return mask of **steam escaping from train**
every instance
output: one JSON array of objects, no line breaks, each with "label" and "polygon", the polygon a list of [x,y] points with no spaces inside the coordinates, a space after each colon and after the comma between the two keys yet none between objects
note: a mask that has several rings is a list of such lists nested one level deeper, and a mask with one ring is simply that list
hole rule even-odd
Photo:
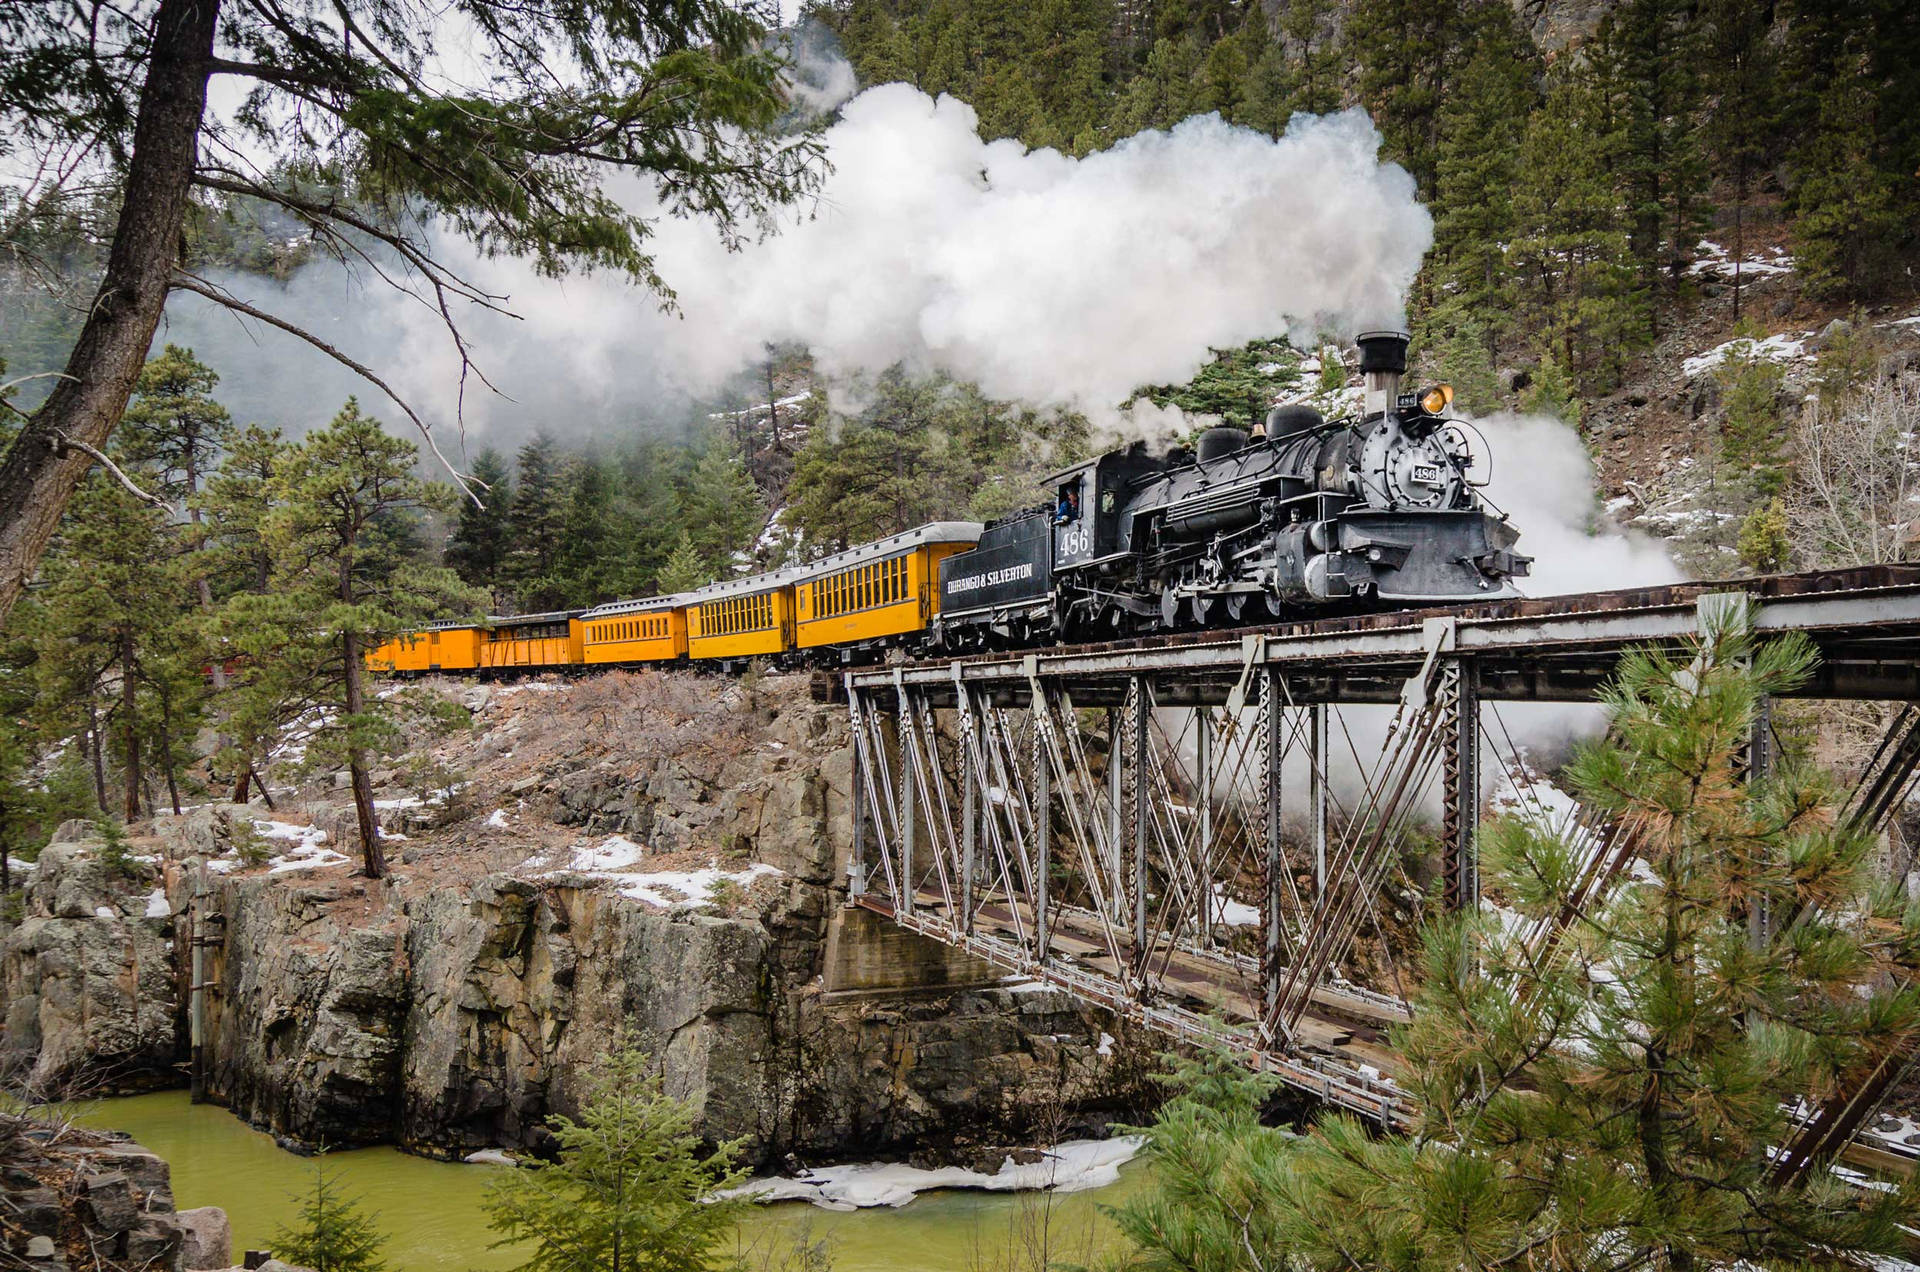
[{"label": "steam escaping from train", "polygon": [[[1106,419],[1141,385],[1184,381],[1218,349],[1285,331],[1302,338],[1403,322],[1403,298],[1432,239],[1431,219],[1402,168],[1378,160],[1380,137],[1362,112],[1297,117],[1279,140],[1205,115],[1080,158],[983,138],[968,104],[889,83],[848,100],[824,139],[833,169],[818,203],[784,215],[769,237],[729,254],[705,224],[664,217],[650,244],[682,310],[671,315],[619,276],[540,279],[524,261],[486,258],[450,237],[438,249],[488,291],[508,295],[521,321],[478,312],[462,317],[477,361],[506,398],[467,385],[463,412],[473,437],[511,444],[537,426],[614,435],[649,417],[678,414],[766,355],[768,342],[805,344],[828,374],[877,373],[896,363],[977,382],[988,395],[1040,407],[1070,406]],[[460,408],[457,354],[432,308],[371,284],[344,325],[333,264],[311,266],[284,289],[256,278],[224,278],[240,295],[297,318],[313,318],[350,353],[377,365],[430,417],[449,422]],[[255,347],[233,337],[232,322],[189,296],[176,302],[167,339],[224,342],[236,356],[221,363],[226,391],[247,397],[248,364],[274,363],[259,396],[278,405],[305,396],[286,392],[317,356],[270,332]],[[828,102],[846,86],[830,67],[810,66],[807,81]],[[634,208],[652,210],[652,193],[630,179],[613,192]],[[340,399],[330,390],[308,407],[323,421]],[[325,307],[305,303],[309,289],[327,295]]]}]

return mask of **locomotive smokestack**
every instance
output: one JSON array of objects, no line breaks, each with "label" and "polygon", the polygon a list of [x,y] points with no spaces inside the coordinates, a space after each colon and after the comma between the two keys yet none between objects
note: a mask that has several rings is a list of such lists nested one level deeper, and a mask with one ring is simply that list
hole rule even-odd
[{"label": "locomotive smokestack", "polygon": [[1359,334],[1356,340],[1361,352],[1361,369],[1364,379],[1364,412],[1369,415],[1391,411],[1397,403],[1401,377],[1407,369],[1407,355],[1410,338],[1408,333],[1397,331],[1371,331]]}]

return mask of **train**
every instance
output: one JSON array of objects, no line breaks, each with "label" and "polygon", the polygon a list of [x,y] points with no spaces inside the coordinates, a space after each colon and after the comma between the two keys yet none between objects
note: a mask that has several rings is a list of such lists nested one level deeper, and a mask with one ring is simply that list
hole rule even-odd
[{"label": "train", "polygon": [[1074,464],[1048,477],[1051,503],[989,522],[937,521],[813,561],[673,595],[610,602],[594,608],[439,624],[397,636],[368,654],[370,669],[397,676],[456,673],[490,676],[546,670],[687,663],[733,669],[759,659],[780,666],[843,666],[907,657],[1022,648],[1385,608],[1406,608],[1512,598],[1532,559],[1515,550],[1520,532],[1482,497],[1471,425],[1448,414],[1454,395],[1447,384],[1403,393],[1410,337],[1395,330],[1360,334],[1362,410],[1330,422],[1306,405],[1277,406],[1251,430],[1218,426],[1156,455],[1142,442]]}]

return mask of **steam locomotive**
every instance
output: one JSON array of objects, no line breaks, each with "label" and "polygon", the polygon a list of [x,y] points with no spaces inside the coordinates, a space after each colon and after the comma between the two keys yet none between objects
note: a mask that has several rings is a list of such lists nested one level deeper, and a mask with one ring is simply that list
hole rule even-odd
[{"label": "steam locomotive", "polygon": [[1496,599],[1516,594],[1510,579],[1527,575],[1530,558],[1513,551],[1519,532],[1484,508],[1472,478],[1474,461],[1465,428],[1446,416],[1453,392],[1445,385],[1419,393],[1401,393],[1409,340],[1403,332],[1374,331],[1358,337],[1366,394],[1360,419],[1329,422],[1308,406],[1278,407],[1252,432],[1222,426],[1202,433],[1194,447],[1151,456],[1142,442],[1055,474],[1056,504],[985,525],[975,549],[940,561],[939,604],[929,637],[937,648],[960,651],[1001,645],[1095,638],[1365,607],[1392,607]]},{"label": "steam locomotive", "polygon": [[542,670],[689,662],[730,668],[761,658],[780,664],[847,665],[891,656],[1016,647],[1367,608],[1419,606],[1510,597],[1531,559],[1512,550],[1519,534],[1477,495],[1466,428],[1447,416],[1451,388],[1401,393],[1409,340],[1403,332],[1371,332],[1359,336],[1366,396],[1360,418],[1326,421],[1310,407],[1277,407],[1256,430],[1209,428],[1194,447],[1151,456],[1143,443],[1100,456],[1053,475],[1054,504],[991,523],[936,522],[795,567],[715,583],[685,594],[613,602],[592,609],[446,623],[397,636],[367,656],[374,671],[400,675],[454,672],[500,675]]}]

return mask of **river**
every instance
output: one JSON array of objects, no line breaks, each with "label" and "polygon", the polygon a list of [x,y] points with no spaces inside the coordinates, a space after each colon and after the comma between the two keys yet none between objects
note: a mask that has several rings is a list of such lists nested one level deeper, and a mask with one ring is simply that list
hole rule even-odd
[{"label": "river", "polygon": [[[832,1212],[798,1202],[759,1207],[742,1225],[740,1241],[752,1269],[783,1267],[778,1256],[802,1240],[827,1243],[833,1272],[995,1272],[1044,1267],[1044,1259],[1032,1257],[1045,1236],[1053,1259],[1084,1263],[1116,1240],[1110,1224],[1097,1208],[1131,1194],[1142,1183],[1141,1167],[1129,1165],[1118,1182],[1101,1189],[1056,1196],[955,1191],[925,1193],[905,1207]],[[214,1105],[191,1105],[185,1092],[162,1092],[94,1102],[81,1109],[79,1120],[90,1126],[123,1131],[170,1162],[177,1207],[222,1206],[232,1222],[236,1263],[244,1250],[270,1248],[272,1233],[293,1217],[313,1178],[314,1162],[278,1148],[272,1139]],[[505,1167],[444,1163],[382,1147],[336,1152],[327,1156],[347,1192],[364,1200],[389,1238],[384,1254],[394,1272],[495,1272],[515,1266],[513,1251],[492,1249],[482,1202],[486,1182]]]}]

